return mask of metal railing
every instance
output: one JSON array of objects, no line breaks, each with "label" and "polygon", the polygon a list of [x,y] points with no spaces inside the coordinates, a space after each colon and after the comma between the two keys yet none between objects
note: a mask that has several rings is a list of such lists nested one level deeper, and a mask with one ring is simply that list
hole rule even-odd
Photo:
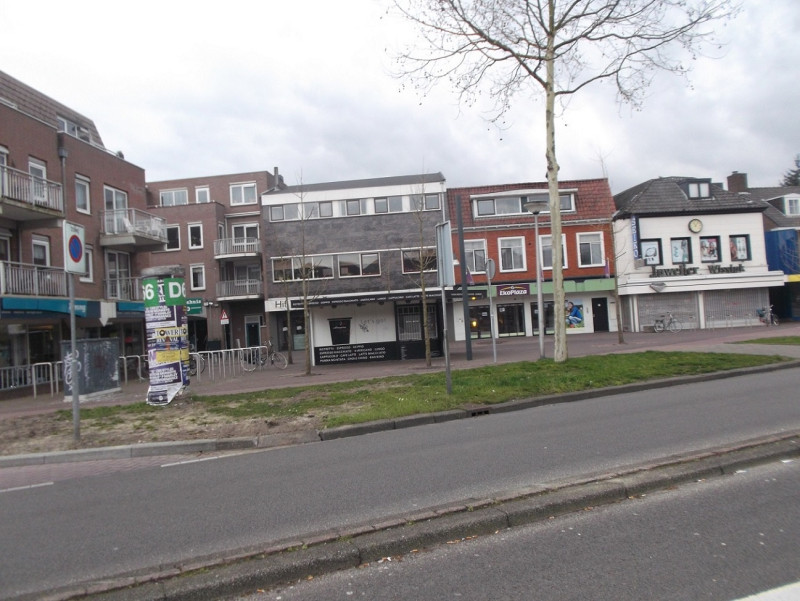
[{"label": "metal railing", "polygon": [[143,294],[141,282],[142,278],[138,277],[126,277],[124,278],[118,278],[108,279],[104,281],[105,291],[105,297],[108,299],[138,301],[143,300]]},{"label": "metal railing", "polygon": [[[241,348],[210,351],[193,352],[189,354],[196,360],[196,373],[190,377],[199,383],[205,379],[213,381],[227,377],[237,377],[249,370],[244,370],[243,363],[250,356],[268,357],[269,348],[264,345]],[[266,362],[255,365],[260,371],[265,369]]]},{"label": "metal railing", "polygon": [[220,239],[214,241],[214,253],[215,257],[227,255],[244,254],[254,255],[261,253],[260,242],[258,238],[244,237]]},{"label": "metal railing", "polygon": [[134,234],[148,236],[167,243],[166,223],[165,219],[138,209],[128,208],[107,211],[103,211],[103,233],[111,235],[116,234]]},{"label": "metal railing", "polygon": [[59,183],[49,181],[32,175],[26,172],[20,171],[7,166],[0,166],[0,196],[4,197],[37,207],[50,209],[63,212],[64,210],[62,190]]},{"label": "metal railing", "polygon": [[2,261],[0,265],[0,295],[15,294],[37,296],[67,296],[67,284],[66,273],[63,268],[59,268],[14,262]]},{"label": "metal railing", "polygon": [[254,296],[258,296],[262,294],[263,286],[260,280],[249,279],[245,280],[221,281],[216,284],[216,294],[217,298]]},{"label": "metal railing", "polygon": [[[34,398],[39,396],[41,387],[49,386],[51,397],[64,388],[63,361],[37,363],[32,365],[4,367],[0,368],[0,391],[20,390],[23,397],[32,394]],[[249,371],[244,369],[244,362],[248,357],[255,356],[266,357],[269,351],[266,345],[211,351],[192,352],[190,354],[198,363],[198,368],[195,374],[190,376],[190,380],[197,383],[204,381],[214,381],[226,378],[237,378]],[[120,384],[132,382],[147,382],[149,370],[146,355],[127,355],[118,357]],[[268,368],[268,361],[263,364],[259,362],[255,368],[260,371]]]}]

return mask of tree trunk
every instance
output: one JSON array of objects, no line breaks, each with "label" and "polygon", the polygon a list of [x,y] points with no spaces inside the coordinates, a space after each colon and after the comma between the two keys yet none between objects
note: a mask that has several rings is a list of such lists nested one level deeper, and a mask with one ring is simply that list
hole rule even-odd
[{"label": "tree trunk", "polygon": [[566,335],[565,306],[565,295],[563,281],[563,263],[561,239],[562,231],[558,177],[559,168],[556,157],[555,138],[555,90],[554,37],[555,33],[554,14],[554,0],[549,0],[550,19],[546,58],[546,144],[547,176],[549,196],[552,247],[552,275],[554,302],[554,359],[556,363],[567,361],[568,357]]}]

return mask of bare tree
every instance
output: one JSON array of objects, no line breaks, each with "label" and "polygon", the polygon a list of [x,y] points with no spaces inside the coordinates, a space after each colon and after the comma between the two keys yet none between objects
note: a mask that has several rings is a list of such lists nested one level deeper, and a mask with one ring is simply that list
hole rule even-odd
[{"label": "bare tree", "polygon": [[[639,106],[656,70],[684,74],[689,70],[683,61],[687,53],[693,59],[706,42],[713,42],[713,23],[735,16],[739,9],[729,0],[393,0],[399,11],[419,28],[424,48],[405,51],[399,55],[400,76],[411,80],[424,92],[442,79],[456,88],[462,103],[470,103],[486,90],[495,105],[495,120],[509,109],[512,97],[523,90],[543,91],[545,96],[546,157],[552,239],[560,240],[562,229],[558,189],[558,170],[555,140],[556,101],[576,93],[592,83],[607,80],[613,82],[621,100]],[[566,328],[561,244],[553,245],[553,274],[555,317],[555,362],[567,360]],[[672,53],[673,49],[685,50],[680,56]]]}]

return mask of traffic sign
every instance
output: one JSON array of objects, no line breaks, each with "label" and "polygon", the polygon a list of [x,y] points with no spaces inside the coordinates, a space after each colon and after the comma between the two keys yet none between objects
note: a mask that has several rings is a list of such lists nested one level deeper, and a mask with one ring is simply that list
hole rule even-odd
[{"label": "traffic sign", "polygon": [[223,309],[220,316],[220,321],[221,325],[229,325],[229,319],[227,314],[225,310]]},{"label": "traffic sign", "polygon": [[85,230],[83,226],[71,223],[65,220],[63,224],[64,255],[65,257],[65,271],[82,275],[87,274],[86,261],[86,254],[84,248]]}]

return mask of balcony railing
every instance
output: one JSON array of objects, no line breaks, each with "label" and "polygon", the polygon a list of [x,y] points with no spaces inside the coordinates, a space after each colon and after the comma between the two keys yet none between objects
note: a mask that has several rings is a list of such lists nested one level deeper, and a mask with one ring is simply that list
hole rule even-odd
[{"label": "balcony railing", "polygon": [[67,296],[67,286],[66,273],[63,268],[49,267],[12,262],[0,262],[0,294],[5,295],[56,296]]},{"label": "balcony railing", "polygon": [[63,212],[64,208],[61,185],[6,166],[0,166],[0,197],[11,199],[31,206]]},{"label": "balcony railing", "polygon": [[125,278],[117,278],[109,279],[104,281],[106,298],[110,300],[139,301],[143,300],[143,295],[141,282],[141,278],[137,277],[129,277]]},{"label": "balcony railing", "polygon": [[257,297],[263,295],[263,285],[260,280],[245,280],[223,281],[217,283],[216,288],[216,294],[217,298],[252,297]]},{"label": "balcony railing", "polygon": [[130,235],[141,235],[156,239],[162,242],[167,242],[166,223],[165,219],[137,209],[129,208],[106,211],[103,214],[103,233],[109,235],[125,234]]},{"label": "balcony railing", "polygon": [[220,239],[214,241],[214,253],[216,257],[235,255],[255,255],[260,254],[261,250],[260,246],[260,242],[258,238],[244,237]]}]

